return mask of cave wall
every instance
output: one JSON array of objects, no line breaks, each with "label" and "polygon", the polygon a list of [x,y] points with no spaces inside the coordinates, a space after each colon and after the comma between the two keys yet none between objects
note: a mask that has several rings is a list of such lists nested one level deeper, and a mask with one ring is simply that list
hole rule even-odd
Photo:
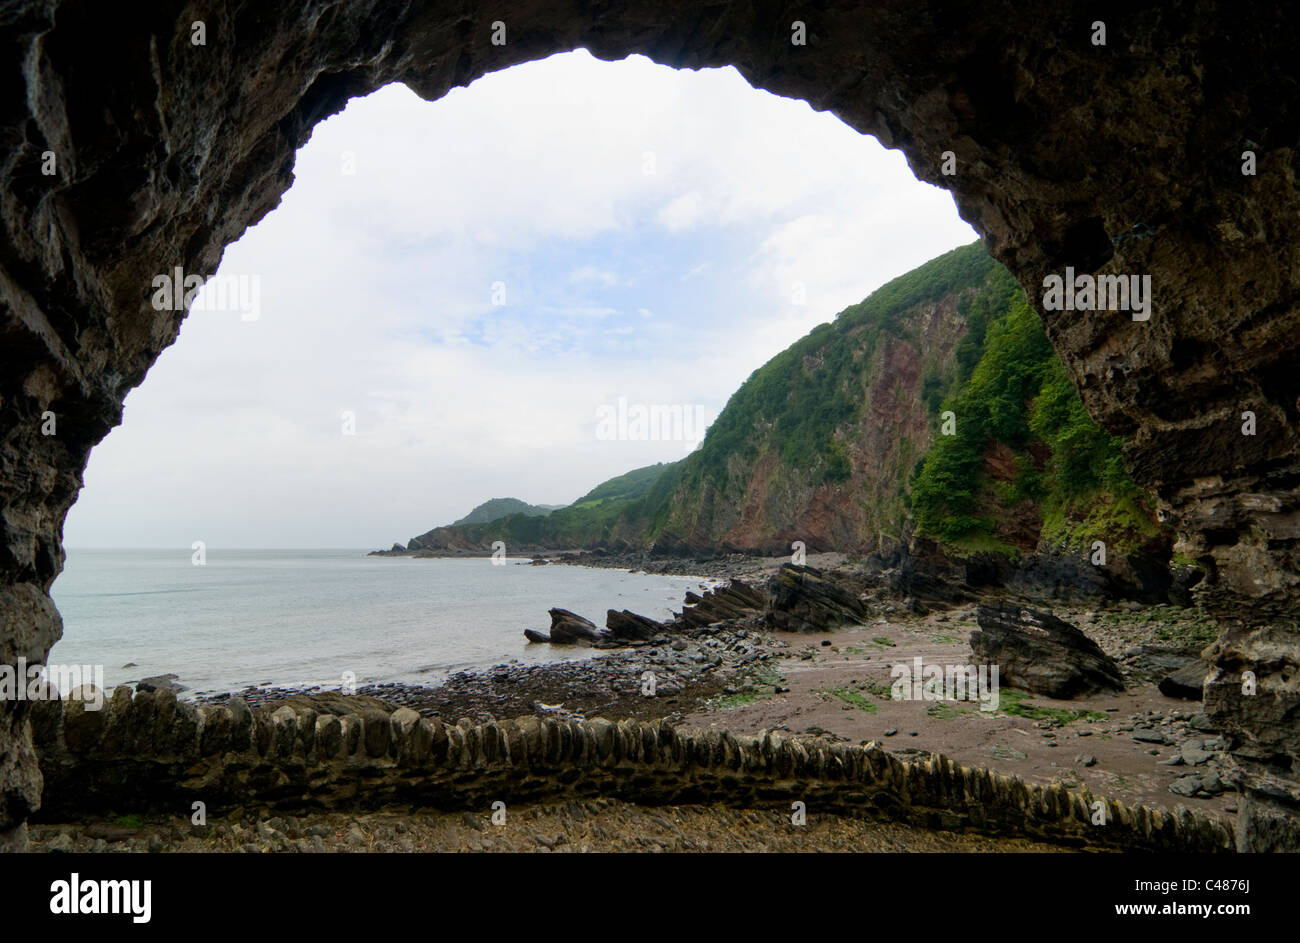
[{"label": "cave wall", "polygon": [[[905,153],[917,177],[950,189],[962,214],[1037,299],[1044,275],[1064,269],[1152,275],[1155,310],[1146,323],[1118,313],[1043,312],[1048,332],[1098,421],[1125,438],[1134,478],[1152,490],[1182,535],[1182,549],[1211,571],[1200,591],[1207,602],[1243,616],[1243,624],[1220,643],[1218,666],[1229,682],[1238,663],[1260,668],[1255,700],[1223,699],[1222,725],[1248,745],[1261,717],[1294,728],[1300,708],[1300,639],[1293,630],[1263,628],[1267,615],[1291,613],[1300,581],[1300,370],[1296,370],[1300,197],[1296,184],[1300,97],[1292,67],[1300,36],[1300,10],[1259,3],[948,3],[917,0],[799,5],[669,0],[421,3],[414,0],[248,0],[105,2],[98,0],[13,0],[0,8],[0,137],[0,559],[0,660],[42,660],[62,630],[47,591],[62,565],[61,524],[79,489],[89,450],[121,420],[123,399],[177,334],[184,313],[151,307],[152,278],[176,267],[206,277],[215,272],[224,247],[274,207],[291,182],[294,153],[318,122],[354,97],[399,80],[430,101],[490,71],[580,46],[607,60],[638,53],[675,68],[733,65],[756,87],[805,100]],[[27,731],[27,702],[0,702],[0,845],[22,846],[24,820],[39,802],[41,780]],[[1243,752],[1243,783],[1268,781],[1271,799],[1300,801],[1300,773],[1293,753]],[[1256,413],[1258,433],[1241,435],[1242,411]],[[791,44],[794,19],[806,24],[807,45]],[[956,154],[957,173],[940,173],[945,151]],[[1245,150],[1255,153],[1256,174],[1242,175]],[[1094,45],[1096,20],[1106,23],[1106,45]],[[505,23],[505,45],[492,44],[496,20]],[[191,41],[196,20],[204,23],[206,44]],[[48,412],[57,418],[56,434],[41,434]],[[1295,743],[1275,731],[1269,744]]]}]

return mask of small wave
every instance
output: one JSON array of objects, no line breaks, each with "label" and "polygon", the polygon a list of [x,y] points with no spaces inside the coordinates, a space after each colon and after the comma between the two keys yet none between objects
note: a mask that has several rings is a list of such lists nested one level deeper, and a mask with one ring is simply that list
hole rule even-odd
[{"label": "small wave", "polygon": [[145,596],[197,592],[206,587],[189,587],[184,588],[112,593],[90,593],[78,594],[70,598],[85,599]]},{"label": "small wave", "polygon": [[439,663],[422,666],[413,670],[413,674],[428,674],[438,672],[452,673],[463,670],[482,668],[482,664],[475,661],[461,661],[450,663]]}]

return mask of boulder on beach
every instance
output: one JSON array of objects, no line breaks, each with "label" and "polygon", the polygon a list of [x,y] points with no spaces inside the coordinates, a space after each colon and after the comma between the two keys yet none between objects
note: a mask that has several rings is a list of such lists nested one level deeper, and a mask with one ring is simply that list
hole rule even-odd
[{"label": "boulder on beach", "polygon": [[620,612],[610,609],[607,614],[607,629],[601,629],[590,620],[568,610],[556,607],[549,610],[551,625],[549,634],[533,629],[525,629],[524,634],[529,642],[544,643],[610,646],[619,642],[647,640],[663,631],[664,626],[660,623],[627,610]]},{"label": "boulder on beach", "polygon": [[615,638],[623,640],[649,640],[663,631],[664,627],[661,623],[628,610],[616,611],[611,609],[607,611],[606,627]]},{"label": "boulder on beach", "polygon": [[1203,685],[1206,677],[1212,669],[1206,662],[1195,659],[1167,675],[1159,682],[1158,687],[1161,693],[1168,697],[1200,701],[1203,697]]},{"label": "boulder on beach", "polygon": [[1122,655],[1123,660],[1133,669],[1149,676],[1153,679],[1162,678],[1198,660],[1197,655],[1193,652],[1161,645],[1143,644],[1127,648]]},{"label": "boulder on beach", "polygon": [[856,596],[815,568],[787,563],[768,581],[765,620],[768,626],[779,631],[821,632],[841,627],[864,624],[868,614],[866,605]]},{"label": "boulder on beach", "polygon": [[152,691],[168,689],[178,693],[187,690],[187,687],[178,683],[178,676],[175,672],[141,679],[135,686],[137,691]]},{"label": "boulder on beach", "polygon": [[559,607],[548,610],[552,621],[550,629],[550,641],[559,644],[589,644],[602,640],[607,634],[588,619]]},{"label": "boulder on beach", "polygon": [[685,594],[683,611],[677,617],[678,625],[691,628],[700,627],[728,620],[742,620],[756,616],[762,612],[764,603],[762,595],[738,579],[734,579],[727,583],[706,591],[703,596],[689,591]]},{"label": "boulder on beach", "polygon": [[971,632],[970,641],[972,647],[971,664],[998,665],[1000,684],[1053,698],[1068,699],[1083,695],[1124,691],[1124,682],[1119,666],[1079,629],[1050,613],[1021,607],[1014,604],[1003,603],[978,606],[977,619],[980,629]]}]

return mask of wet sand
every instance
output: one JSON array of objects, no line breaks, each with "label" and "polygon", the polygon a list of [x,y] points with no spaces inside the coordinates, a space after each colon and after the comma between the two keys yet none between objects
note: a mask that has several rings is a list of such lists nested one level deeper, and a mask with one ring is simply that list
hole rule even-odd
[{"label": "wet sand", "polygon": [[[1133,685],[1126,693],[1061,701],[1039,696],[1028,696],[1021,705],[1103,714],[1105,719],[1082,719],[1063,724],[980,710],[978,702],[891,700],[891,666],[921,657],[925,664],[962,665],[970,658],[969,633],[976,626],[973,619],[957,621],[954,613],[941,614],[820,634],[775,634],[773,640],[788,647],[773,665],[784,675],[784,693],[766,693],[746,704],[743,697],[725,699],[685,715],[684,726],[725,728],[750,735],[764,729],[785,729],[796,734],[828,734],[856,744],[874,740],[890,751],[941,752],[962,765],[986,767],[1036,783],[1064,782],[1071,790],[1086,786],[1093,794],[1170,810],[1177,805],[1221,813],[1235,811],[1235,794],[1228,791],[1215,798],[1186,798],[1169,793],[1169,786],[1187,767],[1157,765],[1177,753],[1181,738],[1214,739],[1215,734],[1189,728],[1186,721],[1201,711],[1200,703],[1164,697],[1150,681]],[[1171,742],[1165,745],[1133,740],[1134,714]],[[1087,757],[1095,757],[1095,764],[1084,766]]]}]

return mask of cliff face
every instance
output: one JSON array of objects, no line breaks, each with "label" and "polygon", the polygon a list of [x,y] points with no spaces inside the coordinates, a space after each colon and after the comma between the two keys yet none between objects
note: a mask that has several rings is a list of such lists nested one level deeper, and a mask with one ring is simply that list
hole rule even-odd
[{"label": "cliff face", "polygon": [[755,372],[729,402],[697,452],[683,461],[679,480],[648,539],[657,545],[788,553],[794,541],[803,541],[807,549],[859,553],[883,549],[903,540],[907,517],[904,501],[908,475],[930,446],[938,417],[925,391],[946,388],[956,380],[956,347],[967,331],[966,312],[994,266],[981,246],[974,244],[937,259],[891,284],[823,326]]},{"label": "cliff face", "polygon": [[678,463],[637,470],[602,484],[569,507],[536,521],[515,515],[479,525],[438,527],[409,541],[409,549],[484,550],[496,539],[522,551],[583,547],[788,553],[794,541],[803,541],[809,551],[871,552],[902,541],[906,525],[905,491],[914,464],[929,449],[936,425],[935,394],[958,383],[955,350],[967,333],[966,313],[976,299],[998,293],[987,284],[992,274],[1003,289],[1014,284],[978,243],[955,250],[886,285],[867,300],[848,309],[755,371],[732,397],[697,451]]},{"label": "cliff face", "polygon": [[[921,0],[814,6],[805,15],[806,45],[790,43],[792,13],[776,5],[629,0],[613,6],[582,3],[433,5],[392,0],[222,2],[109,4],[69,0],[14,0],[0,8],[0,130],[5,140],[0,196],[0,660],[43,659],[62,631],[48,588],[62,566],[61,529],[92,448],[122,419],[122,400],[176,335],[184,313],[150,304],[152,278],[176,265],[202,278],[214,274],[225,246],[272,209],[292,181],[293,157],[316,123],[354,97],[399,80],[430,101],[491,71],[581,46],[608,60],[640,53],[677,68],[734,65],[757,87],[804,100],[905,153],[917,177],[951,190],[961,212],[1037,301],[1044,277],[1064,270],[1151,275],[1156,310],[1146,323],[1110,312],[1043,312],[1048,334],[1093,417],[1124,440],[1128,467],[1180,533],[1182,550],[1206,565],[1205,599],[1251,621],[1223,642],[1222,665],[1251,664],[1259,677],[1252,714],[1225,700],[1223,726],[1232,738],[1250,740],[1262,710],[1294,716],[1300,649],[1293,632],[1276,640],[1260,622],[1264,613],[1292,614],[1300,597],[1300,336],[1300,193],[1294,170],[1300,149],[1300,86],[1290,80],[1300,39],[1300,9],[1282,3],[1136,5],[1108,16],[1106,44],[1096,42],[1095,11],[1064,2],[957,4]],[[24,845],[22,823],[40,800],[40,775],[29,743],[26,705],[0,702],[0,844]],[[1300,758],[1285,752],[1247,763],[1248,784],[1276,774],[1281,784],[1259,794],[1300,802]],[[505,17],[508,44],[494,45],[491,23]],[[193,22],[204,16],[208,43],[193,45]],[[1258,417],[1257,435],[1241,435],[1244,410]],[[45,412],[58,415],[58,435],[41,433]]]},{"label": "cliff face", "polygon": [[1155,522],[1153,509],[1122,468],[1119,444],[1090,421],[1024,296],[1009,274],[976,243],[946,254],[888,283],[759,368],[732,396],[697,451],[678,463],[641,469],[604,483],[575,503],[541,520],[519,514],[477,525],[440,527],[410,540],[410,550],[485,550],[500,539],[514,552],[601,547],[713,555],[720,552],[787,553],[800,541],[808,552],[831,551],[857,555],[905,547],[913,530],[939,541],[950,557],[976,552],[1080,554],[1100,539],[1116,554],[1141,550],[1166,562],[1170,535]]},{"label": "cliff face", "polygon": [[[806,463],[783,460],[778,437],[759,420],[755,423],[754,450],[727,456],[724,477],[697,479],[679,486],[671,497],[668,521],[656,535],[658,541],[728,549],[788,552],[794,541],[803,541],[809,550],[869,552],[901,537],[905,517],[901,499],[906,476],[917,456],[929,447],[931,419],[925,411],[919,393],[926,366],[948,368],[954,343],[964,327],[952,296],[926,306],[922,315],[928,329],[911,338],[884,337],[874,351],[865,348],[859,331],[837,341],[847,344],[861,371],[845,384],[862,405],[859,413],[828,436],[835,451],[830,457],[818,455]],[[820,367],[817,355],[805,357],[798,369],[816,373]],[[837,457],[847,463],[848,477],[840,479]]]}]

